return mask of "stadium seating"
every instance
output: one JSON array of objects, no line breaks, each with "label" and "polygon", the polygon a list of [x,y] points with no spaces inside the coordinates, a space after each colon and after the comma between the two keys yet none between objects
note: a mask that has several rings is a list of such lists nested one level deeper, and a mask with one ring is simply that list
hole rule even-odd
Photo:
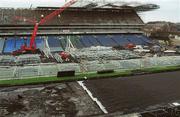
[{"label": "stadium seating", "polygon": [[43,49],[44,47],[44,42],[45,44],[44,39],[43,37],[37,37],[35,41],[36,43],[36,47],[39,48]]},{"label": "stadium seating", "polygon": [[6,53],[10,53],[14,51],[15,51],[16,47],[15,49],[15,38],[7,38],[5,41],[5,46],[3,52]]},{"label": "stadium seating", "polygon": [[0,79],[13,78],[14,77],[14,73],[15,69],[14,67],[5,68],[1,68],[0,66]]},{"label": "stadium seating", "polygon": [[41,62],[40,56],[37,54],[38,55],[34,54],[35,55],[31,54],[27,54],[25,55],[21,55],[17,57],[16,58],[16,64],[19,65],[24,64],[22,65],[27,64],[36,64]]},{"label": "stadium seating", "polygon": [[[44,38],[42,37],[36,37],[35,41],[37,49],[38,48],[42,48],[40,49],[44,48]],[[25,44],[30,45],[30,37],[29,37],[23,41],[25,42],[23,43],[27,43]]]},{"label": "stadium seating", "polygon": [[60,36],[62,37],[59,37],[62,48],[65,49],[66,47],[67,41],[66,37]]},{"label": "stadium seating", "polygon": [[24,45],[26,41],[22,38],[18,39],[15,39],[15,50],[16,50],[20,49],[22,45]]},{"label": "stadium seating", "polygon": [[151,44],[152,42],[147,36],[143,35],[138,36],[137,34],[138,38],[139,38],[143,40],[145,42]]},{"label": "stadium seating", "polygon": [[15,57],[8,55],[2,55],[4,56],[0,56],[0,66],[4,66],[15,65]]},{"label": "stadium seating", "polygon": [[97,40],[104,46],[116,46],[117,45],[113,39],[112,41],[112,37],[111,39],[108,35],[99,35],[98,37],[97,35]]},{"label": "stadium seating", "polygon": [[79,48],[85,48],[93,46],[104,46],[109,47],[120,46],[124,46],[130,43],[132,43],[136,45],[149,45],[147,44],[152,43],[151,40],[149,40],[146,36],[142,35],[130,34],[118,34],[116,35],[83,35],[75,36],[71,36],[71,41],[74,46],[74,47]]},{"label": "stadium seating", "polygon": [[[21,37],[22,38],[14,37],[7,37],[9,38],[5,39],[3,53],[12,53],[12,52],[21,48],[21,46],[25,44],[28,45],[30,44],[30,37],[29,37],[26,39],[25,39]],[[37,37],[35,41],[36,43],[37,48],[39,48],[43,49],[44,45],[44,38],[40,37]]]},{"label": "stadium seating", "polygon": [[[99,10],[66,10],[66,11],[62,13],[61,17],[56,17],[50,22],[48,22],[44,25],[80,25],[78,24],[87,25],[91,24],[102,25],[123,24],[142,24],[142,22],[136,13],[132,10],[125,9],[127,10],[116,10],[118,11],[107,10],[103,11]],[[15,19],[15,16],[26,17],[31,19],[36,18],[38,21],[41,17],[41,13],[42,14],[45,16],[52,12],[52,11],[47,9],[41,10],[35,9],[37,10],[25,9],[2,9],[1,11],[0,9],[0,14],[2,14],[0,17],[1,24],[31,24],[31,23],[21,20]]]},{"label": "stadium seating", "polygon": [[137,36],[135,35],[125,35],[125,37],[124,38],[128,40],[130,42],[137,45],[145,45],[146,43]]},{"label": "stadium seating", "polygon": [[94,46],[97,46],[102,45],[97,39],[96,41],[96,36],[90,35],[89,34],[88,39]]},{"label": "stadium seating", "polygon": [[118,45],[123,46],[128,44],[129,42],[130,44],[129,39],[128,41],[125,37],[124,39],[124,35],[114,35],[113,38],[114,41],[118,43]]},{"label": "stadium seating", "polygon": [[70,36],[70,39],[73,45],[77,48],[81,48],[86,47],[82,44],[84,43],[81,43],[80,38],[79,40],[80,36],[75,36],[77,35],[73,36]]},{"label": "stadium seating", "polygon": [[85,47],[89,47],[93,46],[93,43],[90,42],[88,38],[90,37],[87,35],[84,36],[80,36],[80,42],[82,42]]},{"label": "stadium seating", "polygon": [[46,76],[56,76],[58,71],[58,69],[56,65],[43,65],[41,66],[40,66],[42,73],[41,75]]},{"label": "stadium seating", "polygon": [[4,44],[5,40],[4,39],[0,39],[0,53],[1,55],[4,47]]},{"label": "stadium seating", "polygon": [[54,36],[49,36],[48,38],[48,42],[50,49],[51,52],[55,52],[62,51],[64,50],[62,46],[63,45],[63,46],[65,45],[61,43],[63,42],[61,41],[60,40],[58,37]]},{"label": "stadium seating", "polygon": [[[130,43],[132,43],[136,45],[146,45],[153,42],[143,35],[133,34],[117,34],[115,35],[79,35],[69,36],[70,39],[75,48],[85,48],[93,46],[104,46],[108,47],[119,46],[124,46]],[[3,48],[3,44],[4,45],[4,49],[3,52],[6,53],[10,53],[14,51],[15,50],[20,49],[21,46],[26,43],[28,46],[30,43],[30,39],[16,38],[7,38],[5,41],[1,40],[0,47],[0,53]],[[55,52],[64,51],[66,47],[67,40],[67,36],[49,36],[48,39],[48,44],[51,52]],[[43,37],[37,37],[36,40],[36,44],[37,48],[43,49],[45,46],[45,42]]]},{"label": "stadium seating", "polygon": [[31,67],[20,67],[17,71],[17,72],[19,76],[20,77],[24,77],[22,78],[27,77],[37,77],[39,75],[38,68],[37,66],[33,66]]}]

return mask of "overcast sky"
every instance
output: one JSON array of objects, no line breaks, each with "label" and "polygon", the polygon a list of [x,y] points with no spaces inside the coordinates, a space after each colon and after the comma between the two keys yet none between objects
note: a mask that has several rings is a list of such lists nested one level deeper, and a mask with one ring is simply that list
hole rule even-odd
[{"label": "overcast sky", "polygon": [[155,20],[163,21],[161,20],[165,21],[178,22],[180,22],[180,0],[148,0],[155,4],[161,5],[160,6],[161,8],[157,10],[143,13],[142,12],[141,17],[146,21],[144,22],[151,21],[157,21]]},{"label": "overcast sky", "polygon": [[[160,5],[161,8],[158,10],[142,13],[140,15],[143,19],[145,22],[152,21],[167,21],[176,22],[180,22],[180,0],[105,0],[108,1],[126,1],[131,2],[131,1],[135,2],[148,3],[152,3]],[[15,8],[19,7],[28,8],[32,5],[33,7],[40,6],[61,6],[64,2],[66,0],[0,0],[0,7],[15,7]]]}]

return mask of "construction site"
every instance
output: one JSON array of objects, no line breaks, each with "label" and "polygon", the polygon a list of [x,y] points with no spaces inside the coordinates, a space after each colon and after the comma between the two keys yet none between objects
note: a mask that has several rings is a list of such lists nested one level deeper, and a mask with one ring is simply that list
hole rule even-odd
[{"label": "construction site", "polygon": [[[180,117],[180,96],[178,93],[180,69],[180,41],[179,39],[174,39],[172,35],[178,36],[180,32],[166,31],[167,36],[159,40],[155,38],[153,31],[145,27],[145,23],[139,15],[142,12],[159,9],[160,6],[153,4],[135,4],[121,2],[113,3],[103,1],[95,2],[88,2],[81,0],[70,0],[60,7],[46,7],[40,6],[36,8],[19,9],[9,8],[0,8],[0,87],[0,116],[7,117],[28,116],[26,117],[43,116],[82,117],[87,116],[110,117],[108,116],[117,117],[121,116],[130,117]],[[60,74],[63,78],[70,77],[70,83],[65,80],[60,83],[46,82],[46,78],[56,77],[61,80]],[[111,74],[125,71],[131,71],[130,77],[125,73],[125,78],[120,75],[114,76],[108,75],[109,71]],[[97,75],[93,76],[94,80],[89,80],[90,75],[83,75],[88,73],[106,74],[102,76],[109,79],[102,79]],[[73,76],[77,75],[84,76],[77,81]],[[172,37],[175,44],[167,43]],[[44,82],[38,82],[38,85],[33,85],[35,80]],[[156,73],[161,68],[164,73]],[[150,70],[150,75],[145,72],[146,69]],[[170,72],[163,69],[173,68],[174,70],[170,69]],[[163,37],[165,33],[161,32],[158,36],[162,33]],[[151,73],[153,71],[155,74]]]}]

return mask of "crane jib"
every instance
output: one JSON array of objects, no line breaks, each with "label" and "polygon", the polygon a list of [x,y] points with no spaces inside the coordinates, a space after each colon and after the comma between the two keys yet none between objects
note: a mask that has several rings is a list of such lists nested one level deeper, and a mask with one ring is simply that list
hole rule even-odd
[{"label": "crane jib", "polygon": [[51,20],[56,16],[61,14],[64,10],[72,5],[78,1],[79,0],[72,0],[68,2],[65,4],[65,5],[54,11],[45,17],[40,20],[38,24],[36,21],[37,20],[33,20],[22,17],[15,17],[15,19],[24,20],[26,20],[31,23],[35,23],[34,29],[32,33],[31,39],[30,40],[30,44],[28,48],[26,45],[23,45],[20,50],[17,50],[12,53],[14,55],[18,54],[22,54],[27,51],[31,51],[32,53],[36,53],[34,52],[38,49],[36,49],[36,45],[35,41],[37,34],[39,25],[42,25]]}]

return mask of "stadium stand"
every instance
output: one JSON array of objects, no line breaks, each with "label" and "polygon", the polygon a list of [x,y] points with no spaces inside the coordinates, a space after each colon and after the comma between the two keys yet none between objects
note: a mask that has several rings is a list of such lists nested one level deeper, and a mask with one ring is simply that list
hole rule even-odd
[{"label": "stadium stand", "polygon": [[0,56],[0,66],[8,66],[15,65],[15,60],[16,58],[12,56],[8,55],[2,55],[4,56]]},{"label": "stadium stand", "polygon": [[102,44],[97,40],[95,35],[90,35],[89,34],[88,39],[93,45],[94,46],[102,46]]},{"label": "stadium stand", "polygon": [[[104,70],[105,68],[104,69],[104,64],[99,62],[100,61],[91,61],[84,63],[84,65],[86,70],[91,72],[96,71]],[[94,66],[95,64],[96,66],[97,67]]]},{"label": "stadium stand", "polygon": [[[75,63],[68,63],[64,64],[58,64],[57,66],[59,71],[72,71],[81,72],[79,64]],[[72,67],[69,67],[70,66]]]},{"label": "stadium stand", "polygon": [[99,42],[104,46],[112,46],[110,47],[115,46],[118,45],[114,42],[115,41],[111,39],[113,38],[111,38],[107,35],[101,35],[97,36],[97,41]]},{"label": "stadium stand", "polygon": [[44,37],[37,37],[35,41],[36,43],[37,48],[42,49],[43,49],[45,45],[43,44],[45,44],[44,39]]},{"label": "stadium stand", "polygon": [[53,56],[58,63],[63,63],[63,59],[61,57],[58,53],[54,53],[56,54],[53,54]]},{"label": "stadium stand", "polygon": [[38,55],[29,54],[29,56],[27,53],[26,55],[22,55],[15,57],[10,55],[6,55],[0,56],[0,66],[11,66],[14,65],[12,66],[17,65],[19,66],[20,65],[32,64],[36,64],[41,62],[40,56]]},{"label": "stadium stand", "polygon": [[44,76],[56,76],[58,71],[57,65],[49,64],[51,65],[41,65],[40,67],[41,71],[41,75]]},{"label": "stadium stand", "polygon": [[111,47],[105,47],[100,46],[96,47],[92,47],[90,48],[78,49],[76,50],[71,52],[72,55],[77,57],[76,58],[76,59],[85,61],[89,60],[87,61],[102,60],[116,60],[131,59],[139,58],[141,56],[139,56],[131,51],[127,50],[118,50],[118,51],[114,49]]},{"label": "stadium stand", "polygon": [[[18,39],[15,39],[15,50],[16,50],[20,49],[22,45],[24,45],[26,41],[22,38]],[[12,41],[11,43],[13,43]]]},{"label": "stadium stand", "polygon": [[[26,78],[33,77],[35,78],[43,76],[56,76],[58,71],[69,71],[74,70],[77,72],[75,73],[82,72],[82,67],[84,72],[84,70],[91,71],[107,70],[112,69],[131,69],[136,68],[134,69],[142,68],[146,68],[158,66],[166,66],[179,65],[180,63],[180,57],[178,56],[172,56],[166,57],[168,56],[164,57],[160,57],[146,58],[141,59],[123,60],[115,60],[105,61],[107,60],[102,61],[98,60],[90,61],[84,61],[83,64],[74,63],[60,64],[41,64],[34,66],[22,66],[24,67],[16,66],[12,67],[6,66],[0,66],[0,79],[6,79],[10,78],[11,79],[18,78],[18,79],[22,78]],[[0,58],[1,60],[1,56]]]},{"label": "stadium stand", "polygon": [[152,43],[152,41],[148,39],[148,38],[143,35],[139,35],[135,34],[137,35],[129,34],[120,34],[116,35],[83,35],[75,36],[71,36],[71,41],[74,46],[74,47],[79,48],[85,48],[93,46],[104,46],[109,47],[120,46],[124,46],[130,43],[132,43],[136,45],[147,45],[151,43]]},{"label": "stadium stand", "polygon": [[[70,8],[64,12],[63,13],[60,17],[56,17],[49,23],[44,24],[47,25],[78,25],[82,24],[85,25],[93,24],[100,25],[125,24],[141,24],[142,22],[134,10],[127,8],[121,10],[117,9],[109,10],[102,10],[97,8],[93,10],[90,10],[85,8],[78,9],[80,8]],[[17,24],[21,25],[28,24],[32,24],[30,23],[25,21],[19,20],[15,18],[16,16],[25,17],[32,19],[33,19],[36,17],[38,21],[40,19],[42,14],[45,16],[47,15],[55,9],[57,8],[38,8],[34,10],[28,9],[0,9],[0,14],[2,14],[0,17],[1,21],[2,19],[2,24]],[[92,19],[95,18],[96,20]]]},{"label": "stadium stand", "polygon": [[[36,46],[42,51],[41,55],[29,55],[31,54],[16,56],[4,55],[0,56],[0,79],[13,79],[15,78],[20,79],[34,77],[32,78],[51,76],[57,76],[57,72],[62,71],[75,71],[75,73],[89,71],[97,71],[113,69],[132,69],[145,68],[150,66],[173,65],[178,65],[180,58],[169,58],[169,60],[165,58],[161,60],[155,57],[148,62],[143,59],[137,59],[142,57],[130,50],[116,50],[115,46],[124,46],[130,43],[137,45],[147,45],[153,42],[143,35],[142,28],[143,22],[134,9],[129,7],[107,9],[105,8],[91,8],[93,9],[85,8],[69,8],[49,22],[39,26],[38,35],[36,39]],[[0,37],[3,37],[0,40],[0,54],[10,54],[15,50],[19,49],[24,44],[29,45],[34,24],[26,21],[29,19],[34,19],[38,21],[42,18],[42,15],[46,16],[57,8],[18,9],[0,9]],[[59,53],[61,51],[68,50],[68,45],[67,41],[69,38],[74,48],[70,48],[68,52],[70,53],[73,59],[72,63],[64,63]],[[166,61],[171,61],[167,63]]]},{"label": "stadium stand", "polygon": [[68,36],[58,36],[59,39],[62,47],[64,50],[66,49],[67,41]]},{"label": "stadium stand", "polygon": [[9,38],[5,39],[5,46],[3,52],[4,53],[10,53],[14,51],[15,51],[15,39],[13,38]]},{"label": "stadium stand", "polygon": [[[25,38],[20,37],[22,38],[12,37],[9,37],[5,38],[3,53],[6,53],[4,54],[8,53],[12,53],[12,52],[21,48],[21,46],[25,44],[28,45],[30,44],[30,38],[29,37]],[[37,48],[42,49],[44,48],[44,38],[40,37],[37,37],[36,40],[36,44]]]},{"label": "stadium stand", "polygon": [[0,54],[2,54],[4,46],[4,44],[5,40],[0,38]]},{"label": "stadium stand", "polygon": [[128,40],[124,38],[124,35],[115,35],[112,37],[114,41],[118,43],[120,46],[126,45],[130,42]]},{"label": "stadium stand", "polygon": [[0,79],[14,78],[14,72],[15,74],[14,70],[15,72],[15,67],[11,67],[7,68],[3,67],[2,69],[0,66]]},{"label": "stadium stand", "polygon": [[[64,51],[63,46],[66,47],[64,46],[63,40],[60,41],[60,39],[57,37],[56,36],[50,36],[48,37],[48,44],[49,44],[49,47],[51,52],[58,52],[58,51]],[[62,45],[63,45],[63,46]]]},{"label": "stadium stand", "polygon": [[82,42],[81,44],[80,38],[79,40],[80,36],[74,35],[75,36],[70,36],[70,39],[72,43],[74,46],[75,47],[83,48],[84,46]]},{"label": "stadium stand", "polygon": [[36,64],[41,62],[40,56],[35,54],[28,54],[30,55],[27,54],[25,55],[21,55],[16,57],[16,64],[18,65],[31,64]]},{"label": "stadium stand", "polygon": [[39,66],[29,66],[27,67],[22,67],[18,68],[16,72],[17,72],[19,77],[24,77],[22,78],[29,77],[34,77],[39,76],[38,67]]}]

